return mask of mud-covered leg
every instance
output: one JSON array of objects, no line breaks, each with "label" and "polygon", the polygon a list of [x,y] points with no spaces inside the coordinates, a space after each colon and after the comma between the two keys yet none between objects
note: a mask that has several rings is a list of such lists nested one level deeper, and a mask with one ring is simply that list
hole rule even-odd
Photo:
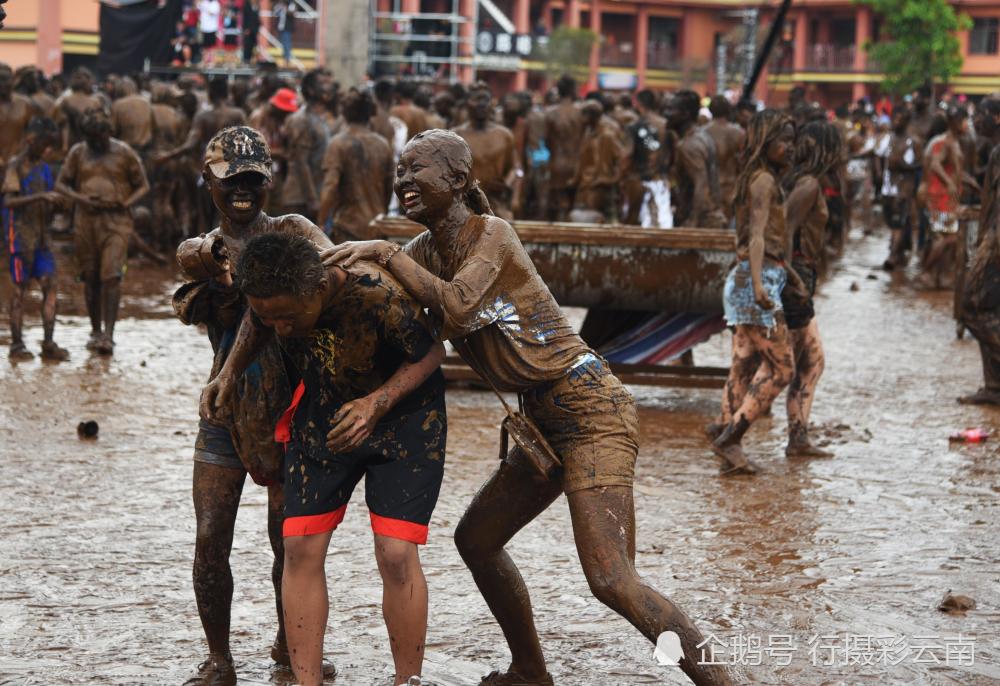
[{"label": "mud-covered leg", "polygon": [[775,325],[771,329],[750,325],[736,327],[744,330],[752,346],[760,355],[762,359],[738,408],[733,413],[732,419],[713,444],[713,448],[728,464],[731,469],[753,472],[754,468],[746,459],[741,446],[742,437],[757,418],[770,407],[774,400],[791,380],[794,372],[794,362],[792,349],[789,343],[787,327],[781,317],[777,317]]},{"label": "mud-covered leg", "polygon": [[744,326],[736,326],[733,335],[733,345],[730,371],[722,394],[721,411],[720,417],[705,428],[706,433],[713,442],[732,420],[733,412],[740,407],[749,387],[751,381],[761,363],[761,357],[754,347],[750,338]]},{"label": "mud-covered leg", "polygon": [[825,366],[825,357],[817,323],[814,317],[805,328],[789,331],[795,358],[795,375],[788,389],[787,404],[789,436],[785,455],[803,457],[828,457],[832,454],[812,446],[808,434],[809,421],[816,388]]},{"label": "mud-covered leg", "polygon": [[231,602],[233,590],[233,581],[229,560],[236,517],[246,475],[246,471],[194,461],[193,496],[197,525],[197,533],[193,577],[196,601],[211,655],[231,662],[229,637]]},{"label": "mud-covered leg", "polygon": [[634,568],[635,546],[635,520],[632,488],[623,486],[585,489],[568,495],[577,550],[590,588],[596,598],[626,619],[654,644],[661,633],[670,630],[679,636],[684,653],[680,666],[694,684],[715,686],[728,685],[732,682],[724,667],[698,664],[701,652],[696,646],[705,639],[682,610],[641,579]]},{"label": "mud-covered leg", "polygon": [[284,619],[281,588],[284,565],[284,547],[282,529],[284,518],[284,495],[281,485],[273,485],[268,487],[268,534],[271,548],[274,555],[271,577],[275,595],[278,627],[271,653],[272,659],[280,665],[290,667],[284,624]]},{"label": "mud-covered leg", "polygon": [[543,480],[518,467],[503,462],[476,495],[456,529],[455,542],[478,587],[504,634],[512,655],[509,671],[528,679],[545,677],[546,667],[534,623],[529,594],[517,567],[504,548],[508,541],[549,506],[561,492],[559,480]]}]

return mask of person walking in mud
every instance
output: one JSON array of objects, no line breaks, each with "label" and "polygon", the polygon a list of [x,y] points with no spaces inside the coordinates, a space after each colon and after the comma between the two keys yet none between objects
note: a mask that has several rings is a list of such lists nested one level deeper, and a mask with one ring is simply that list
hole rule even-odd
[{"label": "person walking in mud", "polygon": [[508,668],[482,678],[483,686],[551,685],[526,588],[516,565],[504,548],[508,541],[565,492],[568,498],[579,557],[594,596],[627,619],[653,643],[664,630],[678,634],[685,654],[679,665],[695,684],[731,684],[724,668],[698,664],[701,635],[683,611],[641,580],[634,568],[635,524],[632,488],[639,433],[634,399],[600,358],[574,332],[507,221],[494,217],[472,174],[472,154],[464,140],[452,132],[434,130],[414,138],[405,149],[396,170],[395,191],[408,218],[429,228],[402,250],[395,243],[376,241],[343,244],[324,254],[325,262],[347,267],[363,259],[379,261],[432,314],[442,340],[450,340],[463,358],[496,388],[520,394],[526,413],[562,460],[561,469],[545,477],[531,465],[531,455],[518,446],[508,453],[472,502],[455,531],[456,545],[505,635],[513,657]]},{"label": "person walking in mud", "polygon": [[47,150],[57,144],[58,130],[54,122],[47,118],[34,118],[28,123],[23,152],[8,162],[2,187],[3,197],[0,214],[10,261],[10,270],[13,286],[9,314],[11,337],[9,357],[15,360],[31,359],[33,355],[23,341],[23,301],[31,281],[36,279],[42,293],[43,340],[40,353],[43,359],[58,361],[68,359],[68,352],[53,341],[56,313],[55,260],[51,250],[48,235],[53,210],[63,199],[54,190],[54,173],[43,157]]},{"label": "person walking in mud", "polygon": [[723,474],[753,474],[757,467],[745,457],[742,447],[742,438],[755,420],[770,407],[774,400],[793,378],[795,364],[794,356],[782,310],[781,294],[787,280],[798,281],[794,271],[786,272],[787,237],[783,195],[779,180],[791,161],[795,137],[794,124],[790,118],[775,110],[765,110],[754,115],[747,128],[747,139],[736,189],[735,204],[737,265],[728,274],[724,291],[725,319],[733,329],[733,350],[730,371],[723,393],[721,419],[705,428],[714,451],[723,461]]},{"label": "person walking in mud", "polygon": [[[343,519],[353,491],[363,477],[374,538],[376,561],[383,580],[383,611],[395,668],[393,686],[419,686],[427,626],[428,589],[417,550],[427,542],[428,525],[439,495],[443,475],[447,426],[443,375],[439,370],[445,347],[433,338],[421,307],[387,271],[375,264],[357,265],[350,273],[336,266],[324,267],[315,245],[302,237],[268,233],[249,240],[238,262],[237,284],[250,303],[258,346],[275,339],[301,379],[290,408],[278,425],[275,437],[286,443],[283,602],[292,664],[299,684],[319,686],[323,679],[321,660],[329,610],[325,563],[332,535]],[[206,402],[225,405],[235,383],[254,356],[254,348],[242,347],[234,350],[217,378],[205,391]]]},{"label": "person walking in mud", "polygon": [[906,265],[908,248],[912,249],[917,216],[915,205],[918,175],[922,166],[922,144],[910,134],[911,112],[901,103],[892,114],[892,128],[882,190],[884,215],[891,232],[889,256],[882,266],[887,272]]},{"label": "person walking in mud", "polygon": [[[282,540],[283,499],[280,481],[283,450],[274,440],[274,427],[292,399],[285,368],[277,344],[268,344],[241,380],[223,411],[200,408],[201,419],[195,443],[192,488],[197,528],[193,573],[194,594],[210,653],[186,686],[223,686],[237,683],[230,647],[230,623],[233,579],[229,561],[235,523],[246,475],[268,490],[268,532],[274,557],[271,574],[276,600],[278,627],[270,656],[280,666],[291,667],[286,641],[280,594],[284,555]],[[205,325],[214,355],[212,379],[221,371],[236,338],[240,322],[247,315],[245,298],[233,284],[232,268],[244,245],[252,236],[273,231],[306,237],[320,248],[332,245],[320,229],[300,215],[270,217],[263,212],[272,172],[272,159],[264,138],[254,129],[240,126],[225,129],[210,140],[204,158],[203,179],[222,220],[219,227],[208,235],[183,242],[178,249],[178,261],[188,281],[173,295],[174,312],[185,325]]]},{"label": "person walking in mud", "polygon": [[624,169],[625,148],[615,122],[604,115],[601,103],[594,100],[587,100],[580,109],[585,127],[576,175],[572,184],[576,189],[575,210],[589,211],[598,222],[616,223],[619,219],[619,190]]},{"label": "person walking in mud", "polygon": [[111,137],[111,121],[103,109],[91,109],[84,114],[81,124],[84,141],[75,145],[66,157],[55,184],[55,190],[76,203],[73,226],[77,261],[81,278],[84,283],[86,305],[92,328],[87,348],[103,355],[112,355],[114,348],[114,330],[118,315],[122,280],[125,271],[129,239],[133,231],[132,207],[149,192],[150,187],[138,155],[126,144]]},{"label": "person walking in mud", "polygon": [[808,123],[799,133],[795,151],[795,165],[783,184],[789,193],[786,203],[787,231],[790,241],[791,267],[807,289],[800,293],[794,287],[782,290],[782,306],[795,361],[794,375],[787,392],[788,434],[786,457],[832,457],[831,453],[812,445],[808,437],[809,419],[816,389],[825,364],[825,356],[815,316],[813,300],[817,281],[818,267],[823,254],[828,211],[820,180],[840,162],[843,152],[842,137],[834,125],[824,120]]}]

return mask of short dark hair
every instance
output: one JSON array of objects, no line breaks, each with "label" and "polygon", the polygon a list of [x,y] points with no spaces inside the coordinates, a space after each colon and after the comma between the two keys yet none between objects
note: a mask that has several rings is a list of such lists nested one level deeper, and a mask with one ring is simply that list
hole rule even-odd
[{"label": "short dark hair", "polygon": [[53,138],[58,135],[59,130],[54,120],[48,117],[32,117],[26,128],[27,133],[35,135],[44,136]]},{"label": "short dark hair", "polygon": [[269,298],[284,295],[303,296],[312,294],[319,288],[327,274],[315,245],[305,237],[283,233],[272,232],[258,235],[248,241],[239,257],[236,270],[236,284],[242,293],[250,297]]},{"label": "short dark hair", "polygon": [[226,99],[229,95],[229,86],[228,79],[223,76],[218,76],[210,79],[208,86],[208,92],[209,100],[213,102]]},{"label": "short dark hair", "polygon": [[376,108],[375,103],[371,95],[366,91],[360,91],[352,87],[344,97],[341,109],[343,115],[346,121],[350,123],[363,124],[368,123],[372,116],[374,116]]},{"label": "short dark hair", "polygon": [[317,82],[323,76],[330,74],[328,69],[321,67],[310,69],[303,77],[301,83],[301,90],[304,97],[308,100],[312,99],[316,97]]},{"label": "short dark hair", "polygon": [[635,96],[636,101],[646,110],[655,110],[657,106],[657,98],[655,93],[649,89],[641,89]]},{"label": "short dark hair", "polygon": [[560,97],[570,97],[575,98],[577,95],[577,82],[573,77],[565,73],[557,82],[556,87]]},{"label": "short dark hair", "polygon": [[715,95],[711,100],[708,108],[714,119],[715,118],[727,118],[731,116],[732,107],[728,99],[722,95]]},{"label": "short dark hair", "polygon": [[701,106],[701,98],[696,92],[689,90],[680,90],[673,95],[674,107],[686,113],[688,117],[691,121],[697,121]]},{"label": "short dark hair", "polygon": [[430,110],[432,105],[432,92],[427,86],[419,86],[414,95],[413,101],[416,106],[426,110]]},{"label": "short dark hair", "polygon": [[757,112],[757,106],[755,102],[749,99],[743,98],[738,101],[736,106],[737,110],[744,111],[749,111],[753,113]]},{"label": "short dark hair", "polygon": [[394,87],[393,83],[387,79],[381,79],[374,84],[373,91],[374,96],[379,103],[386,104],[391,104]]},{"label": "short dark hair", "polygon": [[402,80],[396,83],[395,90],[396,94],[401,98],[412,100],[416,94],[417,88],[417,84],[410,81]]}]

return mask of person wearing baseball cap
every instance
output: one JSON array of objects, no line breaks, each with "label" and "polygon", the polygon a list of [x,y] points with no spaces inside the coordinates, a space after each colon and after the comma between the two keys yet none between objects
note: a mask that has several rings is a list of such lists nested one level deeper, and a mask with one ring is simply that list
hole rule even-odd
[{"label": "person wearing baseball cap", "polygon": [[[274,440],[274,426],[291,402],[290,384],[274,337],[265,337],[248,322],[241,328],[247,302],[233,283],[232,270],[242,246],[255,235],[275,232],[305,237],[322,249],[332,245],[320,229],[300,215],[272,217],[263,211],[273,179],[271,151],[262,133],[250,127],[236,126],[224,129],[210,140],[204,157],[203,179],[221,218],[220,226],[209,234],[183,242],[178,249],[178,261],[187,281],[173,296],[174,312],[184,324],[205,324],[214,353],[213,377],[222,369],[235,339],[242,336],[252,339],[255,358],[249,372],[233,382],[234,389],[220,412],[202,412],[194,453],[193,492],[197,526],[193,579],[197,605],[210,652],[186,686],[236,684],[236,676],[229,640],[231,600],[233,583],[229,560],[235,522],[246,474],[268,490],[268,530],[274,555],[272,575],[276,597],[278,629],[271,651],[272,660],[284,667],[291,667],[282,617],[280,592],[284,557],[282,538],[283,504],[281,480],[282,449]],[[325,673],[335,673],[333,666],[327,663]]]}]

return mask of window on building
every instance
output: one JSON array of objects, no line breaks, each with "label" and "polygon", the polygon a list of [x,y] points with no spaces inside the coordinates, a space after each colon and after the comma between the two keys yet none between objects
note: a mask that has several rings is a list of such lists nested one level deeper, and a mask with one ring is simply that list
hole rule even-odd
[{"label": "window on building", "polygon": [[973,26],[969,35],[969,55],[995,55],[998,51],[998,33],[1000,33],[1000,18],[973,18]]},{"label": "window on building", "polygon": [[648,27],[647,62],[650,68],[668,69],[676,66],[679,60],[679,49],[680,21],[674,18],[650,16]]}]

